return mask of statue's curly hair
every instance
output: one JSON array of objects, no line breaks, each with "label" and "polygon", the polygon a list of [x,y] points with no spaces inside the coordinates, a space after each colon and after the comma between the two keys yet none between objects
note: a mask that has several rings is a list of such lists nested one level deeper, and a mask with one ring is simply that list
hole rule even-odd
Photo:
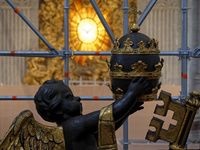
[{"label": "statue's curly hair", "polygon": [[38,113],[44,120],[52,122],[58,122],[62,120],[62,116],[64,114],[60,111],[59,113],[56,111],[58,106],[61,104],[62,100],[62,98],[60,94],[59,95],[60,86],[63,86],[64,84],[62,80],[58,80],[52,79],[53,80],[48,80],[43,83],[43,84],[39,89],[34,97],[34,101],[36,106],[36,109]]}]

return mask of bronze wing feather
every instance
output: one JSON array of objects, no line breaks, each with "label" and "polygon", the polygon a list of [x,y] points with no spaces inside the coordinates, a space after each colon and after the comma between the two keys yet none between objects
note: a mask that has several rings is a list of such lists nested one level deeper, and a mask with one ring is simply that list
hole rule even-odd
[{"label": "bronze wing feather", "polygon": [[31,111],[27,110],[25,110],[18,115],[13,122],[8,131],[0,143],[0,149],[3,150],[65,150],[65,145],[63,131],[62,127],[52,127],[43,125],[39,123],[35,120]]}]

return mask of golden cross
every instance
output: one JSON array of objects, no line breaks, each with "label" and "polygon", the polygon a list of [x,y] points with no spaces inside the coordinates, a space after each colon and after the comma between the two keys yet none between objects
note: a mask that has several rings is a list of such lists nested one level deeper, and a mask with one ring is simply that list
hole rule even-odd
[{"label": "golden cross", "polygon": [[130,9],[128,13],[129,15],[133,14],[134,16],[134,22],[132,23],[136,23],[137,15],[137,14],[141,15],[143,13],[141,11],[137,11],[137,6],[133,6],[132,9]]}]

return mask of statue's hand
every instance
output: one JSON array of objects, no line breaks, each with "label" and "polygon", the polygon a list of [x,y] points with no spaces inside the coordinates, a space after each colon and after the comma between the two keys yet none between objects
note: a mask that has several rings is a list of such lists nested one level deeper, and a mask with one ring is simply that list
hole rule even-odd
[{"label": "statue's hand", "polygon": [[137,98],[141,96],[148,87],[148,85],[149,83],[147,78],[145,77],[134,77],[131,82],[129,86],[128,91],[133,93]]},{"label": "statue's hand", "polygon": [[138,111],[143,109],[145,107],[141,106],[142,104],[143,106],[144,102],[137,102],[132,108],[129,113],[129,115],[130,115]]}]

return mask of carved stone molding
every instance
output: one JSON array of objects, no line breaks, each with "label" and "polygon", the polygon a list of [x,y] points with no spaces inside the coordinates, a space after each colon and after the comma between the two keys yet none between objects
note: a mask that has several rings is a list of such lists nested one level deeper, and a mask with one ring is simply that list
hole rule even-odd
[{"label": "carved stone molding", "polygon": [[[31,6],[31,0],[16,0],[12,2],[18,7],[21,6]],[[7,2],[4,0],[0,0],[0,6],[8,6]]]},{"label": "carved stone molding", "polygon": [[[164,7],[175,6],[179,6],[180,8],[180,2],[182,1],[178,0],[158,0],[155,6],[156,7]],[[150,0],[146,0],[146,3],[149,3]]]}]

